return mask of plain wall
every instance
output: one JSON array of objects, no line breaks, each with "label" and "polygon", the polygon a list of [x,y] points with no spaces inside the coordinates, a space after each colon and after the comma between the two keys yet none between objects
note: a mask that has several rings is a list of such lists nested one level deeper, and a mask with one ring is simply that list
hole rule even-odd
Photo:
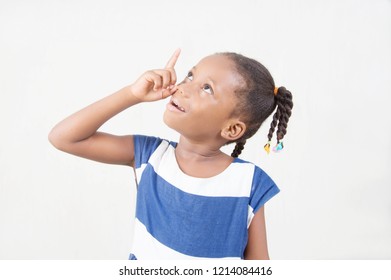
[{"label": "plain wall", "polygon": [[[183,51],[176,68],[180,80],[203,56],[222,51],[234,51],[259,60],[271,71],[277,85],[287,87],[293,94],[295,103],[282,153],[268,155],[263,151],[270,120],[249,140],[241,157],[257,164],[272,176],[281,189],[281,193],[266,204],[269,253],[272,259],[391,259],[391,111],[391,0],[276,1],[213,1],[209,0],[185,1],[100,1],[0,1],[0,259],[127,259],[131,244],[135,197],[134,172],[128,167],[106,165],[79,158],[58,151],[46,140],[50,129],[59,121],[79,109],[133,82],[146,70],[163,67],[175,48],[180,47]],[[167,100],[153,103],[141,104],[120,114],[103,126],[102,131],[120,134],[147,134],[177,140],[178,134],[164,125],[162,116]]]}]

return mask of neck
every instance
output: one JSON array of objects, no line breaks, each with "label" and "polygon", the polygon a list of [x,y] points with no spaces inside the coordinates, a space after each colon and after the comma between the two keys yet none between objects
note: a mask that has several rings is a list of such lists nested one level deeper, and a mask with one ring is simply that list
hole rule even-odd
[{"label": "neck", "polygon": [[220,149],[222,145],[200,143],[198,142],[192,141],[188,139],[181,136],[178,144],[176,148],[176,155],[181,158],[194,161],[207,161],[221,158],[227,156],[227,155],[223,153]]},{"label": "neck", "polygon": [[186,174],[194,177],[207,178],[214,176],[222,172],[231,164],[233,159],[229,156],[221,151],[220,152],[221,145],[208,143],[200,143],[192,141],[182,136],[175,150],[175,155],[179,168]]}]

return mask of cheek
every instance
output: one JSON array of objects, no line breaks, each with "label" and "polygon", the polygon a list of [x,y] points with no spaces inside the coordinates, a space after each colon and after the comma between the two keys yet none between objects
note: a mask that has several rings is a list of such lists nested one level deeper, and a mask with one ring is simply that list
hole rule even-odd
[{"label": "cheek", "polygon": [[206,121],[212,121],[216,119],[217,115],[217,110],[211,106],[192,106],[191,111],[192,119],[197,122],[201,121],[201,120],[205,122]]},{"label": "cheek", "polygon": [[207,129],[218,130],[220,130],[222,126],[225,122],[227,118],[226,118],[225,114],[216,108],[208,108],[208,109],[201,111],[198,112],[197,115],[193,116],[191,122],[195,125],[203,127]]}]

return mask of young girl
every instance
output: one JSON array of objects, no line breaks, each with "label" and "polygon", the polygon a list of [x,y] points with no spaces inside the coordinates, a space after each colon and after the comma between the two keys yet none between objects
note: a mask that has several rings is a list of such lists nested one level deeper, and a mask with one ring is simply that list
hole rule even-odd
[{"label": "young girl", "polygon": [[[134,168],[137,184],[137,201],[134,240],[130,259],[189,259],[212,258],[255,259],[268,259],[264,211],[264,203],[280,191],[272,180],[263,170],[251,163],[238,158],[248,138],[254,135],[265,119],[277,108],[272,121],[265,150],[269,152],[272,136],[277,126],[277,144],[273,150],[278,151],[283,148],[282,142],[293,105],[291,93],[283,87],[277,88],[268,70],[257,61],[235,53],[220,53],[206,57],[190,70],[185,79],[179,85],[174,67],[180,53],[178,49],[163,69],[147,71],[134,83],[70,116],[55,126],[49,134],[49,140],[58,149],[79,156],[106,163],[127,165]],[[164,115],[164,122],[180,134],[178,143],[154,137],[137,135],[117,136],[97,131],[101,125],[122,111],[139,103],[159,100],[170,97]],[[231,155],[224,154],[219,148],[230,143],[237,143]]]}]

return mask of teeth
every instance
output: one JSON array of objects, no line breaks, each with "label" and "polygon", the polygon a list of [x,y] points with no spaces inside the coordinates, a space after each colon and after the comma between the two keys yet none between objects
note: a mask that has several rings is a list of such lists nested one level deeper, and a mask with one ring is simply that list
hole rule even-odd
[{"label": "teeth", "polygon": [[185,112],[184,108],[179,106],[177,102],[175,101],[177,100],[172,100],[172,104],[176,107],[183,112]]}]

